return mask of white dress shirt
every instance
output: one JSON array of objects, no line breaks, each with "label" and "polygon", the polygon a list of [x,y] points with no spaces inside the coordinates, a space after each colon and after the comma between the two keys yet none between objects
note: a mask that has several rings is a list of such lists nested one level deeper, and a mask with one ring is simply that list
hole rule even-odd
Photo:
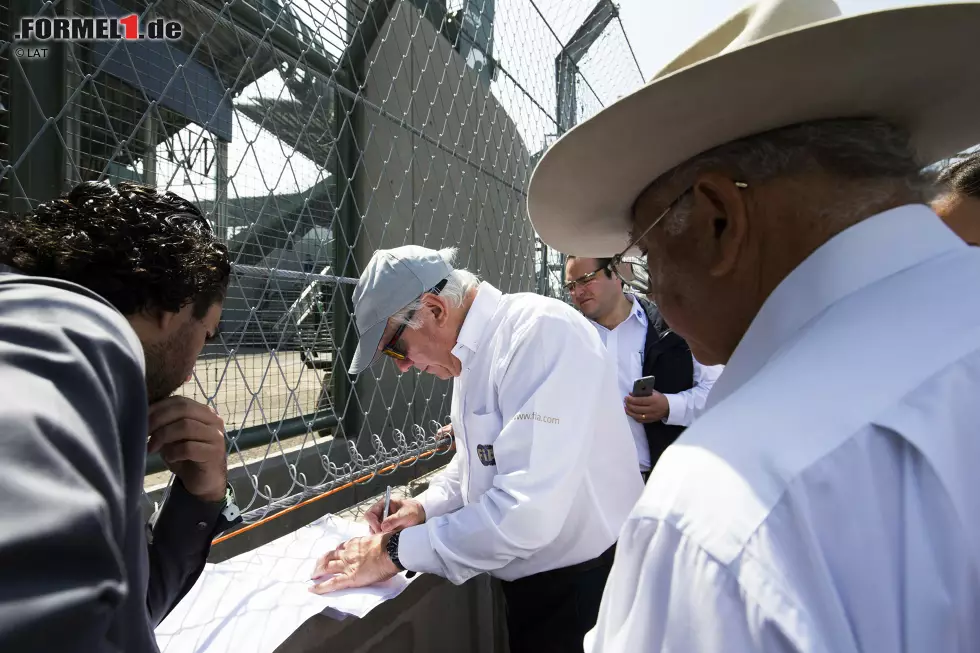
[{"label": "white dress shirt", "polygon": [[596,627],[586,638],[586,651],[715,653],[724,651],[889,652],[968,652],[980,648],[980,382],[980,250],[966,246],[927,207],[916,205],[892,209],[853,226],[814,252],[775,289],[745,334],[711,393],[707,412],[665,452],[622,532]]},{"label": "white dress shirt", "polygon": [[584,317],[563,302],[529,293],[503,295],[488,283],[482,283],[465,319],[452,353],[462,362],[462,374],[454,380],[451,414],[457,452],[447,467],[418,498],[426,512],[427,522],[401,532],[398,556],[407,569],[441,575],[457,585],[484,571],[507,581],[589,560],[609,549],[643,489],[639,475],[622,472],[638,465],[624,411],[600,339]]},{"label": "white dress shirt", "polygon": [[[589,320],[597,330],[606,348],[608,363],[614,367],[620,395],[623,400],[632,392],[635,381],[643,376],[644,349],[649,322],[647,315],[640,303],[630,295],[625,295],[633,307],[625,320],[611,330],[595,321]],[[679,393],[665,394],[669,407],[669,411],[663,422],[669,425],[690,426],[696,416],[703,412],[709,391],[723,370],[724,365],[702,366],[692,355],[694,387]],[[648,471],[651,467],[649,448],[644,425],[628,415],[627,417],[636,448],[641,471]]]}]

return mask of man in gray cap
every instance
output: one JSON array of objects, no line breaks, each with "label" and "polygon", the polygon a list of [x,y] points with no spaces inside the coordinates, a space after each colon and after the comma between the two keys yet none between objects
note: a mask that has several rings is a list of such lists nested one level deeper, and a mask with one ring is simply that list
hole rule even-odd
[{"label": "man in gray cap", "polygon": [[382,522],[380,504],[367,513],[374,535],[349,541],[321,558],[312,578],[334,575],[313,587],[319,594],[389,579],[401,570],[439,574],[457,585],[484,571],[503,581],[512,651],[582,651],[583,636],[595,623],[602,591],[612,562],[616,536],[643,488],[638,475],[625,473],[639,464],[613,376],[595,329],[574,309],[560,301],[528,293],[506,295],[467,271],[452,269],[453,249],[435,251],[414,245],[375,252],[354,293],[355,315],[360,341],[349,372],[360,372],[387,355],[403,373],[413,367],[453,382],[451,417],[456,439],[456,455],[418,499],[392,500],[393,514]]}]

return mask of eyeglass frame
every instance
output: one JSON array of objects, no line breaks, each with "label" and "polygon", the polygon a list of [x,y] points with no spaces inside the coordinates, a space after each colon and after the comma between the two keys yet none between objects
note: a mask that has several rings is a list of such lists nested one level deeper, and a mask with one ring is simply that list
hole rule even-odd
[{"label": "eyeglass frame", "polygon": [[575,286],[588,284],[592,282],[598,275],[601,272],[609,270],[610,264],[606,265],[563,284],[562,285],[563,289],[570,294],[572,293]]},{"label": "eyeglass frame", "polygon": [[[407,357],[407,353],[398,350],[394,348],[408,325],[411,321],[416,311],[412,310],[408,314],[404,323],[399,326],[386,345],[381,349],[381,353],[399,361],[404,361]],[[432,288],[422,293],[419,297],[428,294],[439,295],[448,283],[448,279],[443,279]]]},{"label": "eyeglass frame", "polygon": [[[631,239],[623,251],[612,258],[608,266],[624,285],[641,292],[646,293],[648,288],[626,279],[624,275],[620,273],[619,266],[623,263],[627,252],[638,244],[653,228],[657,226],[670,211],[690,192],[695,188],[693,184],[675,198],[653,222],[639,235]],[[748,183],[741,181],[733,181],[734,185],[739,188],[744,189],[749,187]],[[635,262],[649,275],[649,269],[646,262]]]}]

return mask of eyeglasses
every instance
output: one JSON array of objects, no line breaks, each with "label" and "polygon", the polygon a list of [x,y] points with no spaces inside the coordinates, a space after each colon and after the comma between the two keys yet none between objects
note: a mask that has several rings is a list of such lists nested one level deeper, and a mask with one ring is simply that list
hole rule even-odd
[{"label": "eyeglasses", "polygon": [[[632,239],[622,252],[612,258],[609,267],[625,285],[645,295],[649,290],[649,270],[646,261],[639,257],[626,257],[627,252],[634,247],[655,227],[663,220],[663,218],[695,187],[691,186],[675,198],[653,222],[641,233]],[[734,181],[735,186],[742,189],[748,188],[748,184],[741,181]],[[630,274],[625,276],[621,271],[621,267],[629,268]]]},{"label": "eyeglasses", "polygon": [[576,287],[589,285],[597,276],[601,272],[606,268],[604,267],[581,276],[562,285],[568,294],[574,292]]},{"label": "eyeglasses", "polygon": [[[412,320],[415,314],[415,310],[409,312],[403,324],[399,325],[389,342],[382,349],[382,353],[396,360],[401,361],[405,360],[407,356],[399,342],[400,338],[407,326]],[[443,290],[449,279],[444,279],[426,293],[430,294],[437,295]]]}]

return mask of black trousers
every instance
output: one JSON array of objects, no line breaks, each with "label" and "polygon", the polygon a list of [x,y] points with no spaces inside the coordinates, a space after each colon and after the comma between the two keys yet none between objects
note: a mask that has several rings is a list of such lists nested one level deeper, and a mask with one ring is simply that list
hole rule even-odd
[{"label": "black trousers", "polygon": [[583,653],[583,636],[596,625],[603,590],[613,562],[615,545],[597,558],[569,567],[544,572],[513,581],[501,583],[505,600],[510,649],[510,653]]}]

